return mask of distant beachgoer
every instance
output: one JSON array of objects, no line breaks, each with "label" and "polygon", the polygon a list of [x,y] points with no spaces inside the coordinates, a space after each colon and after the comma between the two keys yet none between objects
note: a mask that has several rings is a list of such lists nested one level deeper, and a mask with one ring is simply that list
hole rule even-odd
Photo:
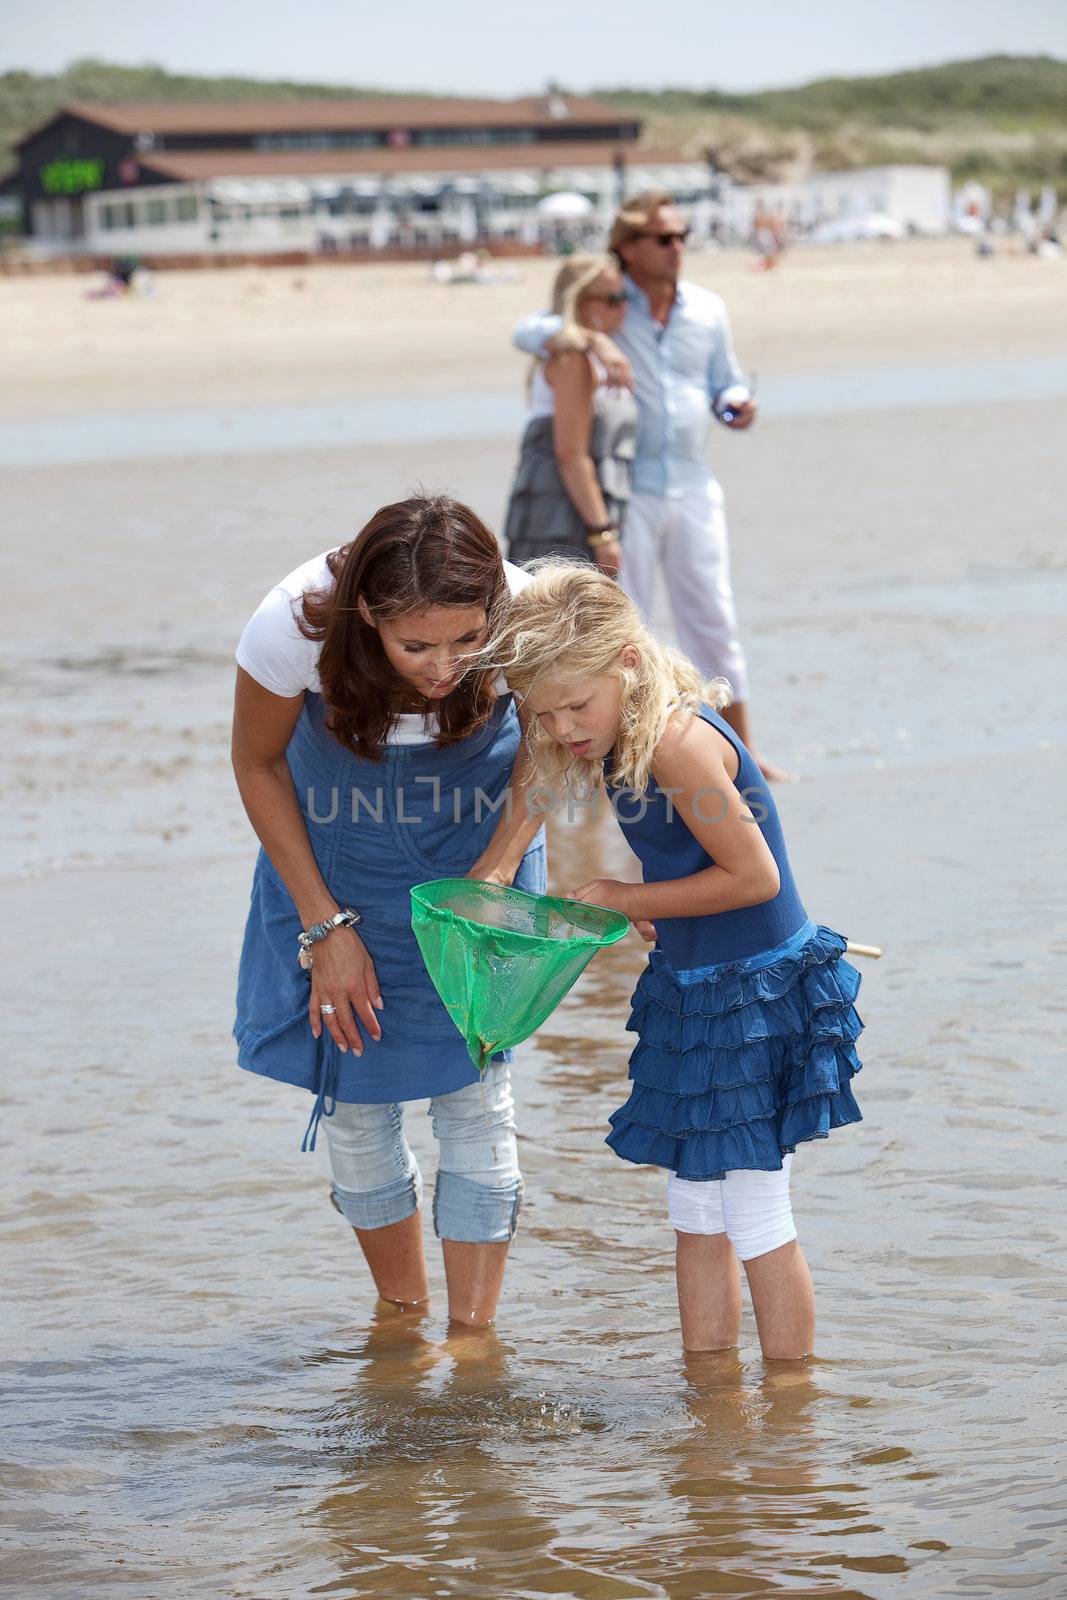
[{"label": "distant beachgoer", "polygon": [[752,225],[753,243],[759,257],[758,266],[765,271],[776,266],[778,258],[785,247],[787,235],[784,220],[780,214],[767,207],[759,206],[754,214]]},{"label": "distant beachgoer", "polygon": [[240,965],[235,1032],[243,1068],[309,1090],[315,1099],[306,1144],[323,1118],[333,1173],[332,1201],[354,1229],[381,1298],[408,1306],[428,1298],[420,1209],[421,1176],[403,1132],[403,1103],[427,1097],[440,1150],[433,1216],[443,1249],[450,1315],[457,1324],[485,1325],[494,1314],[522,1194],[506,1052],[494,1057],[482,1080],[427,974],[411,926],[410,888],[432,877],[463,876],[544,892],[544,844],[522,798],[526,757],[515,707],[503,679],[463,666],[527,576],[503,562],[496,539],[470,508],[446,498],[419,497],[380,508],[352,543],[305,562],[271,591],[248,623],[239,644],[232,758],[242,799],[261,844]]},{"label": "distant beachgoer", "polygon": [[110,276],[125,291],[129,291],[133,285],[133,281],[139,265],[137,258],[133,257],[124,257],[113,260],[110,269]]},{"label": "distant beachgoer", "polygon": [[572,890],[570,898],[619,910],[657,944],[635,990],[628,1028],[639,1038],[630,1060],[631,1096],[613,1115],[607,1142],[623,1160],[666,1168],[668,1213],[677,1235],[676,1268],[683,1343],[689,1351],[729,1348],[738,1342],[741,1310],[738,1257],[745,1266],[763,1352],[768,1359],[803,1359],[814,1347],[814,1296],[789,1200],[793,1148],[861,1118],[850,1084],[861,1065],[854,1046],[862,1025],[854,1006],[860,977],[843,957],[845,938],[810,921],[795,886],[774,801],[750,753],[720,713],[725,689],[653,638],[621,587],[587,567],[562,561],[543,569],[513,601],[500,631],[486,649],[530,711],[534,781],[551,792],[567,783],[586,793],[605,786],[624,836],[641,863],[643,883],[596,878]]},{"label": "distant beachgoer", "polygon": [[558,272],[553,287],[552,310],[563,322],[550,356],[537,361],[528,386],[530,415],[505,518],[504,534],[510,559],[518,563],[550,555],[576,555],[593,559],[606,572],[617,575],[622,562],[621,540],[639,418],[637,403],[627,387],[609,384],[604,366],[590,348],[589,333],[617,334],[627,308],[623,277],[614,256],[580,255],[571,257]]},{"label": "distant beachgoer", "polygon": [[85,298],[94,300],[115,298],[129,294],[135,289],[147,288],[147,292],[151,292],[152,285],[143,285],[144,274],[135,257],[115,258],[109,266],[103,283],[86,291]]},{"label": "distant beachgoer", "polygon": [[1039,239],[1037,244],[1036,253],[1040,259],[1050,260],[1059,258],[1063,252],[1054,217],[1042,225]]},{"label": "distant beachgoer", "polygon": [[[719,296],[680,278],[688,227],[669,194],[655,189],[632,196],[618,213],[610,234],[609,247],[624,269],[628,306],[616,339],[591,331],[589,348],[602,362],[611,382],[633,382],[640,413],[632,495],[627,508],[624,568],[619,579],[649,622],[654,614],[658,575],[662,573],[679,643],[706,676],[725,675],[735,697],[724,713],[745,744],[754,750],[749,717],[747,668],[739,637],[732,589],[723,490],[706,463],[711,415],[735,432],[750,428],[759,408],[734,353],[726,307]],[[558,315],[542,314],[523,319],[514,332],[514,344],[531,355],[551,355],[562,326]],[[766,757],[758,757],[762,772],[771,780],[789,776]]]}]

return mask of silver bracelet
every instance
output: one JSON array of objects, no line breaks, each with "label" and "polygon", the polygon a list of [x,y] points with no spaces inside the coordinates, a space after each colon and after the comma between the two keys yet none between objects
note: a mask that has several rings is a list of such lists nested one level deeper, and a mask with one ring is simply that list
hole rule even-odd
[{"label": "silver bracelet", "polygon": [[312,950],[314,945],[325,940],[336,927],[355,926],[362,922],[362,914],[354,908],[346,907],[331,918],[326,919],[303,930],[297,935],[298,950],[298,963],[305,970],[310,969],[312,962]]}]

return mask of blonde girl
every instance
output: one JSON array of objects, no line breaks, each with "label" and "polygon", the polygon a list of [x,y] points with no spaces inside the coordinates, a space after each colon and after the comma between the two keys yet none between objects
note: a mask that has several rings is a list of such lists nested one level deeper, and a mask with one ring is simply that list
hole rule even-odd
[{"label": "blonde girl", "polygon": [[860,977],[843,957],[844,937],[809,920],[793,880],[776,806],[753,757],[718,711],[728,696],[722,681],[705,683],[689,661],[656,641],[621,588],[588,566],[548,561],[512,603],[503,625],[487,648],[532,716],[530,750],[540,783],[556,790],[604,786],[617,820],[642,867],[641,883],[595,879],[572,890],[570,897],[622,911],[656,944],[634,993],[628,1027],[639,1040],[629,1060],[630,1098],[613,1114],[607,1142],[622,1159],[668,1170],[668,1213],[676,1233],[676,1271],[683,1343],[691,1351],[731,1347],[740,1337],[740,1260],[747,1276],[763,1352],[768,1359],[802,1359],[814,1348],[814,1297],[788,1197],[793,1149],[861,1118],[850,1084],[860,1065],[854,1044],[862,1025],[854,1007]]}]

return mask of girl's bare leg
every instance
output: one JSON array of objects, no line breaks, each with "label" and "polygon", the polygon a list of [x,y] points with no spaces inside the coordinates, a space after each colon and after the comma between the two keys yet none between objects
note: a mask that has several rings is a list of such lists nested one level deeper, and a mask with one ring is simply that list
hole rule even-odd
[{"label": "girl's bare leg", "polygon": [[814,1295],[810,1271],[798,1242],[794,1241],[747,1261],[745,1267],[763,1354],[767,1360],[799,1360],[813,1353],[815,1325]]},{"label": "girl's bare leg", "polygon": [[396,1223],[373,1229],[354,1229],[381,1299],[399,1306],[413,1306],[426,1301],[430,1297],[423,1243],[421,1211],[417,1211],[410,1216]]},{"label": "girl's bare leg", "polygon": [[737,1345],[740,1333],[741,1305],[740,1275],[737,1258],[726,1234],[707,1235],[676,1232],[676,1274],[683,1348],[693,1352],[722,1350]]}]

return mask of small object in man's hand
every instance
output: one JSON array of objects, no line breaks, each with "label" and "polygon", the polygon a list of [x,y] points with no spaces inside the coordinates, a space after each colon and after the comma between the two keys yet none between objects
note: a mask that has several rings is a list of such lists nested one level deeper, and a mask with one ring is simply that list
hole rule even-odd
[{"label": "small object in man's hand", "polygon": [[740,413],[751,401],[752,395],[748,387],[742,384],[736,384],[727,387],[717,396],[714,407],[714,411],[719,420],[728,425],[734,421]]}]

